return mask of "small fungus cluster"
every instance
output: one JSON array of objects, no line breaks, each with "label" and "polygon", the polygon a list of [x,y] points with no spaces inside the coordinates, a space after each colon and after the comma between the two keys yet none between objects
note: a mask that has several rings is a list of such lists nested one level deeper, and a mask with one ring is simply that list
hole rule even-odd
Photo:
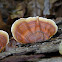
[{"label": "small fungus cluster", "polygon": [[[32,43],[45,41],[49,39],[54,35],[55,35],[58,29],[58,28],[54,21],[53,20],[41,17],[37,17],[39,16],[35,17],[31,17],[25,18],[21,18],[17,20],[12,24],[11,31],[14,38],[17,42],[24,43],[24,44],[28,43]],[[0,51],[2,51],[2,50],[9,42],[9,36],[7,32],[0,30]]]}]

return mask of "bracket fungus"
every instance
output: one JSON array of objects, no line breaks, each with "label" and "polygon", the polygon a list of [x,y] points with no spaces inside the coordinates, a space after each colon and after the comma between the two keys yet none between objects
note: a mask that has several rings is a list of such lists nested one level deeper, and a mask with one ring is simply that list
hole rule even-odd
[{"label": "bracket fungus", "polygon": [[0,53],[2,51],[9,42],[9,37],[8,33],[2,30],[0,30]]},{"label": "bracket fungus", "polygon": [[41,17],[37,17],[39,16],[35,17],[31,17],[25,18],[21,18],[15,21],[12,26],[11,29],[12,34],[15,40],[21,43],[25,43],[23,44],[29,43],[40,42],[45,41],[49,39],[57,32],[58,28],[54,21],[53,20]]},{"label": "bracket fungus", "polygon": [[61,43],[59,45],[59,52],[62,56],[62,40]]}]

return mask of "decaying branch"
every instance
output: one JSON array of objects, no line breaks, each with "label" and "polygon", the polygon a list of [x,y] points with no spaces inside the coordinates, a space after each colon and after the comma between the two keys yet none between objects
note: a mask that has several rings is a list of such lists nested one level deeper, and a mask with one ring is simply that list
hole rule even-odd
[{"label": "decaying branch", "polygon": [[[12,55],[16,55],[20,54],[18,55],[23,55],[30,52],[34,52],[35,54],[40,53],[46,53],[55,52],[59,50],[59,45],[62,39],[61,35],[62,37],[62,34],[60,34],[60,35],[54,38],[52,38],[48,41],[42,43],[38,43],[28,44],[25,45],[21,44],[20,47],[10,49],[10,50],[6,52],[0,53],[0,59],[2,59],[8,56]],[[62,31],[61,30],[61,32],[62,32]],[[56,33],[56,35],[57,35],[57,34]],[[54,48],[53,49],[53,47],[54,47]]]}]

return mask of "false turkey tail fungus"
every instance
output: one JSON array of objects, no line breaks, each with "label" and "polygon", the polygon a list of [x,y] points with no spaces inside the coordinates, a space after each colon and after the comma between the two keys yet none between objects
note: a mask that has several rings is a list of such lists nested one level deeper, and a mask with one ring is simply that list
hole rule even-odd
[{"label": "false turkey tail fungus", "polygon": [[23,44],[29,43],[40,42],[45,41],[49,39],[57,32],[58,28],[54,21],[50,19],[48,19],[41,17],[30,17],[26,18],[21,18],[15,21],[12,26],[11,29],[12,34],[15,40],[21,43],[25,43]]},{"label": "false turkey tail fungus", "polygon": [[9,42],[9,37],[8,33],[2,30],[0,30],[0,53],[2,51]]}]

